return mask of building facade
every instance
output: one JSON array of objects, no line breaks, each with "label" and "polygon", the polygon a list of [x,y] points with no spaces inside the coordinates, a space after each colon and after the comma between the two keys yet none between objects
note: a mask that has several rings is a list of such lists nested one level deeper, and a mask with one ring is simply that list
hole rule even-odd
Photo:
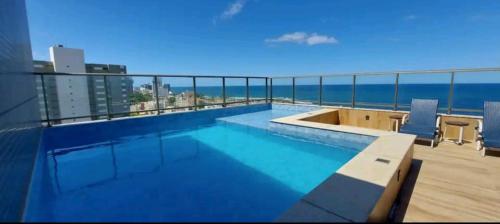
[{"label": "building facade", "polygon": [[[37,83],[42,119],[61,119],[61,120],[54,123],[63,123],[66,121],[73,121],[92,120],[105,117],[109,114],[124,115],[130,112],[130,95],[132,92],[133,78],[125,76],[112,76],[108,74],[127,74],[126,66],[122,65],[102,64],[85,64],[84,59],[83,50],[68,48],[59,45],[50,48],[51,56],[51,61],[34,61],[33,69],[35,73],[46,73],[43,77],[47,106],[45,107],[41,77],[38,77]],[[61,73],[98,73],[103,75],[88,76],[69,75],[46,75],[54,72]],[[60,102],[62,98],[66,102]]]}]

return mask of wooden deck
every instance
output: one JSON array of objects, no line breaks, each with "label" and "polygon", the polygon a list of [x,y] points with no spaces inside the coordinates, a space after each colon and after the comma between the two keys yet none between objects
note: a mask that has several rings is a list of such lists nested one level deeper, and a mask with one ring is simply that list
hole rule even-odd
[{"label": "wooden deck", "polygon": [[459,146],[449,142],[443,142],[433,149],[424,145],[415,145],[414,157],[411,170],[401,190],[397,201],[398,207],[392,217],[393,221],[415,222],[438,221],[500,221],[500,154],[489,151],[486,157],[482,157],[480,152],[474,149],[474,144],[466,144]]}]

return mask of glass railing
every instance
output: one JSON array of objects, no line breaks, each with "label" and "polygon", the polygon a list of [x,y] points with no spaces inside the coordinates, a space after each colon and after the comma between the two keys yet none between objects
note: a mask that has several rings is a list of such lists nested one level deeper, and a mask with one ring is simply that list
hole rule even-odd
[{"label": "glass railing", "polygon": [[114,74],[75,74],[53,73],[35,73],[36,78],[42,116],[40,120],[49,126],[55,124],[68,123],[133,116],[154,115],[182,111],[198,110],[256,103],[268,102],[268,78],[264,77],[207,76],[148,75]]},{"label": "glass railing", "polygon": [[300,78],[295,78],[295,103],[300,104],[319,104],[320,98],[319,94],[320,92],[320,87],[319,83],[320,81],[319,77],[298,77]]},{"label": "glass railing", "polygon": [[294,103],[295,96],[294,95],[294,78],[272,78],[271,83],[271,91],[270,91],[273,102],[292,103]]},{"label": "glass railing", "polygon": [[399,75],[397,107],[398,110],[410,110],[411,101],[413,98],[428,99],[439,99],[438,112],[443,113],[448,113],[448,101],[450,90],[451,73],[409,73]]},{"label": "glass railing", "polygon": [[500,68],[479,68],[477,69],[460,69],[388,72],[345,74],[341,74],[317,76],[298,76],[270,78],[272,92],[271,97],[272,102],[302,103],[359,108],[394,110],[401,110],[406,111],[410,110],[411,100],[415,98],[422,99],[439,99],[438,112],[446,114],[473,115],[480,116],[483,112],[484,101],[500,101]]},{"label": "glass railing", "polygon": [[452,92],[453,96],[450,102],[452,104],[450,113],[471,115],[482,114],[484,101],[500,101],[500,70],[496,71],[476,72],[462,73],[464,72],[456,72],[454,76],[453,90]]},{"label": "glass railing", "polygon": [[262,101],[266,101],[267,98],[268,100],[268,84],[269,86],[268,79],[266,79],[248,78],[249,85],[249,89],[248,87],[249,92],[248,95],[249,99],[249,103],[261,103]]},{"label": "glass railing", "polygon": [[159,114],[180,111],[196,110],[268,102],[323,105],[392,110],[410,110],[411,99],[439,99],[439,113],[469,115],[482,115],[484,101],[500,101],[500,68],[482,68],[480,69],[463,69],[367,73],[309,76],[274,77],[216,76],[143,75],[117,74],[83,74],[37,73],[37,88],[41,105],[42,121],[50,125],[54,124],[123,117]]},{"label": "glass railing", "polygon": [[346,106],[350,107],[353,106],[353,98],[354,94],[353,83],[353,75],[348,75],[342,76],[337,76],[320,77],[321,88],[321,105],[342,106]]},{"label": "glass railing", "polygon": [[246,78],[225,78],[225,102],[228,104],[246,104],[247,93],[246,90],[246,82],[247,82]]},{"label": "glass railing", "polygon": [[395,82],[396,75],[388,74],[390,75],[381,75],[375,74],[373,75],[356,76],[355,85],[355,98],[354,105],[357,107],[369,108],[382,109],[394,109],[394,104]]}]

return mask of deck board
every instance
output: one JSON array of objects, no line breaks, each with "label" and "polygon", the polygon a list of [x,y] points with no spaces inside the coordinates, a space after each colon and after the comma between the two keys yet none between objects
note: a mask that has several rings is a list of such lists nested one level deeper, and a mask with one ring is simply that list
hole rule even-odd
[{"label": "deck board", "polygon": [[466,144],[459,146],[449,142],[444,142],[434,149],[423,145],[415,145],[414,157],[411,170],[408,177],[405,181],[398,200],[399,206],[395,213],[394,221],[414,222],[425,221],[500,221],[500,154],[492,152],[483,158],[480,152],[475,150],[473,144]]}]

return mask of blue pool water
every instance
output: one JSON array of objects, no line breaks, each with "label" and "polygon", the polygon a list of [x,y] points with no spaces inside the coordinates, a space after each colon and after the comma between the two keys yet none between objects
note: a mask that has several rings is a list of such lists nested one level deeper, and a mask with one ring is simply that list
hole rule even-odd
[{"label": "blue pool water", "polygon": [[[351,148],[325,144],[318,144],[306,138],[296,138],[269,131],[265,126],[256,125],[252,126],[238,124],[230,120],[241,121],[242,117],[237,115],[216,119],[210,123],[183,129],[168,129],[157,131],[142,131],[138,133],[83,145],[72,145],[68,148],[48,148],[45,162],[39,162],[36,179],[32,185],[29,203],[25,215],[25,221],[271,221],[277,217],[358,153],[363,147]],[[255,118],[282,116],[297,113],[296,111],[274,109],[247,114],[248,124]]]}]

